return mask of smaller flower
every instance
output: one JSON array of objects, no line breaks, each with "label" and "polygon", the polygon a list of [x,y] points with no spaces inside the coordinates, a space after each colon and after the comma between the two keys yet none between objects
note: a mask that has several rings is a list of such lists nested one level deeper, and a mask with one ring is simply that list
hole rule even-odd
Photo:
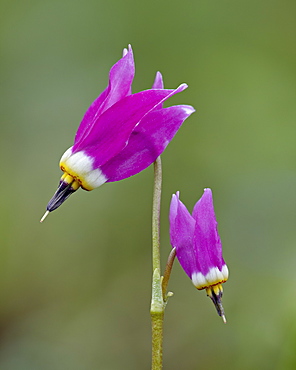
[{"label": "smaller flower", "polygon": [[226,322],[222,301],[223,290],[222,285],[228,278],[228,269],[222,256],[222,244],[217,229],[217,223],[214,210],[212,192],[210,188],[204,190],[204,194],[196,204],[191,215],[183,203],[179,200],[179,192],[173,195],[170,207],[170,212],[169,216],[170,222],[170,237],[172,246],[176,249],[176,255],[182,267],[193,283],[198,290],[206,289],[207,294],[212,300],[216,308],[219,315]]}]

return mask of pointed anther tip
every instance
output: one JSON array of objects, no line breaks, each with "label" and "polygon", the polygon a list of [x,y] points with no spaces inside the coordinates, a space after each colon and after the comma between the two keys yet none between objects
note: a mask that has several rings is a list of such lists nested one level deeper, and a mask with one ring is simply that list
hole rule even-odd
[{"label": "pointed anther tip", "polygon": [[50,212],[50,211],[47,210],[44,214],[40,220],[40,223],[44,223],[43,222]]},{"label": "pointed anther tip", "polygon": [[224,324],[228,323],[227,322],[225,315],[224,314],[222,315],[221,316]]}]

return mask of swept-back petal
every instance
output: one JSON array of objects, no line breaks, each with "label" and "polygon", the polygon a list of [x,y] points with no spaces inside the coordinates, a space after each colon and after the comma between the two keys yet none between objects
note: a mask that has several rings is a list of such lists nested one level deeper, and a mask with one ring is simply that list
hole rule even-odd
[{"label": "swept-back petal", "polygon": [[212,195],[211,189],[205,189],[203,195],[194,207],[192,215],[196,222],[196,225],[194,235],[194,244],[195,252],[198,257],[198,270],[205,276],[211,268],[218,267],[220,271],[225,263],[222,256],[222,244],[217,229],[217,223],[214,210]]},{"label": "swept-back petal", "polygon": [[108,179],[108,182],[118,181],[136,174],[140,172],[152,164],[156,159],[165,149],[187,117],[195,111],[191,106],[181,105],[158,110],[154,110],[149,113],[141,120],[139,124],[132,133],[129,139],[127,146],[118,154],[102,166],[101,170]]},{"label": "swept-back petal", "polygon": [[109,75],[109,85],[90,106],[86,112],[78,129],[75,137],[74,146],[78,146],[79,144],[91,130],[98,117],[111,106],[118,101],[131,94],[131,86],[134,76],[135,71],[133,54],[131,46],[129,44],[129,49],[124,51],[123,56],[111,69]]},{"label": "swept-back petal", "polygon": [[179,200],[179,191],[177,194],[173,194],[170,207],[169,219],[170,221],[170,237],[172,246],[176,248],[176,254],[179,261],[186,274],[191,278],[193,273],[196,269],[195,263],[196,259],[193,248],[193,238],[195,226],[195,221],[188,211],[184,204]]},{"label": "swept-back petal", "polygon": [[154,109],[158,105],[173,95],[185,89],[187,85],[183,84],[174,90],[147,90],[126,97],[118,102],[100,116],[91,130],[88,135],[79,145],[73,148],[73,152],[81,150],[88,155],[93,158],[93,168],[100,167],[117,154],[127,145],[129,137],[134,129],[145,115]]}]

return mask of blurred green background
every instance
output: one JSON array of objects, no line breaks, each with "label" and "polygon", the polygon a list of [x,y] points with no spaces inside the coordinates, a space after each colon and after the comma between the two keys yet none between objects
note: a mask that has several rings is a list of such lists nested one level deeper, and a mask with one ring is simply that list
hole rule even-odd
[{"label": "blurred green background", "polygon": [[167,218],[171,194],[180,189],[182,201],[191,209],[206,187],[212,187],[225,258],[230,270],[230,279],[224,286],[224,306],[228,322],[224,326],[207,295],[195,289],[177,262],[174,267],[169,289],[175,292],[166,309],[164,352],[164,369],[176,370],[215,369],[296,369],[295,222],[295,117],[295,0],[208,1],[204,0],[162,1],[35,0],[29,1],[0,1],[1,57],[1,140],[0,307],[0,368],[4,370],[62,370],[66,369],[143,370],[150,368],[150,359],[151,209],[153,174],[152,168],[124,181],[108,184],[90,193],[80,190],[42,224],[39,220],[56,188],[61,174],[58,164],[61,155],[72,144],[75,132],[86,109],[107,84],[109,69],[121,56],[122,49],[131,43],[135,54],[136,73],[133,92],[151,87],[157,69],[163,73],[166,88],[174,88],[186,81],[190,88],[171,99],[170,104],[192,104],[198,111],[188,119],[163,155],[162,258],[164,264],[170,249]]}]

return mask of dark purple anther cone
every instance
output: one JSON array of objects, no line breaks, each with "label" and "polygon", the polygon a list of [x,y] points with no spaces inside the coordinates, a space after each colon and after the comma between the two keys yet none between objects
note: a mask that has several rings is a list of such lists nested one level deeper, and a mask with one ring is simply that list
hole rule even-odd
[{"label": "dark purple anther cone", "polygon": [[47,208],[48,211],[51,212],[56,209],[72,194],[77,190],[72,187],[72,183],[67,183],[61,180],[59,186],[57,190],[51,199],[48,203]]}]

